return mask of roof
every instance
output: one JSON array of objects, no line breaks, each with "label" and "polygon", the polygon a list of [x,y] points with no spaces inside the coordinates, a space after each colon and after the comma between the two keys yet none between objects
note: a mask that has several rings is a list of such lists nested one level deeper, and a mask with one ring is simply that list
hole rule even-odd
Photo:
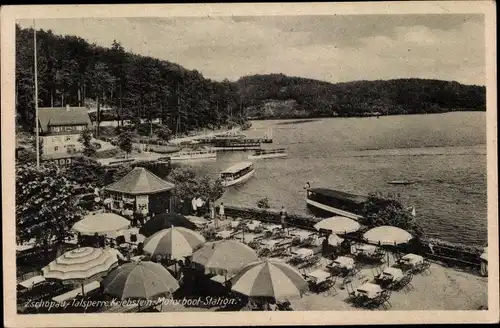
[{"label": "roof", "polygon": [[368,198],[364,196],[353,194],[348,193],[335,190],[326,188],[312,188],[311,187],[310,192],[323,195],[334,198],[343,200],[352,201],[357,203],[361,203],[366,202]]},{"label": "roof", "polygon": [[241,162],[232,166],[221,172],[222,173],[229,173],[233,174],[238,172],[254,164],[251,162]]},{"label": "roof", "polygon": [[121,179],[105,187],[104,190],[133,195],[148,194],[152,194],[173,189],[175,185],[164,180],[142,167],[136,167]]},{"label": "roof", "polygon": [[83,107],[44,107],[39,109],[38,114],[41,127],[43,131],[47,131],[49,125],[73,125],[86,124],[91,125],[90,117],[89,117],[87,108]]}]

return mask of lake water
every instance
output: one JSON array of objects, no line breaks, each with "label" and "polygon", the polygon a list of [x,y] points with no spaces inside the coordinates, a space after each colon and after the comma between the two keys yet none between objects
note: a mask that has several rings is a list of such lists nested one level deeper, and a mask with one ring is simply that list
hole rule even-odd
[{"label": "lake water", "polygon": [[[288,121],[282,120],[254,121],[251,129],[246,134],[250,136],[262,136],[271,128],[274,143],[265,147],[284,147],[290,156],[285,159],[255,160],[256,175],[244,184],[227,189],[221,200],[226,204],[254,206],[259,199],[268,197],[272,208],[280,208],[283,204],[289,212],[307,213],[303,187],[306,181],[310,181],[312,187],[325,187],[365,195],[375,192],[398,193],[406,206],[416,206],[417,219],[421,222],[428,237],[435,237],[454,242],[481,244],[487,241],[486,112],[461,112],[457,113],[359,118],[334,118],[306,121]],[[236,162],[246,159],[249,153],[237,152],[218,153],[217,160],[192,164],[198,172],[216,177],[221,170]],[[415,184],[405,186],[391,185],[387,182],[395,179],[417,180]]]}]

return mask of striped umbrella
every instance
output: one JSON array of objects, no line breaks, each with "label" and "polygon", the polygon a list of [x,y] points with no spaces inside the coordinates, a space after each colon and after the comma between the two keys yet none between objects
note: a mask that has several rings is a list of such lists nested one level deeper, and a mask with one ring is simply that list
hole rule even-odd
[{"label": "striped umbrella", "polygon": [[270,297],[278,299],[301,296],[309,287],[307,282],[297,270],[286,263],[265,260],[251,263],[245,266],[236,276],[231,279],[232,286],[232,290],[250,297]]},{"label": "striped umbrella", "polygon": [[371,243],[382,245],[393,245],[404,244],[411,240],[413,237],[410,233],[400,228],[392,226],[380,226],[371,229],[364,234],[363,237],[366,240]]},{"label": "striped umbrella", "polygon": [[180,286],[176,279],[171,275],[169,271],[160,264],[148,261],[143,262],[137,262],[127,263],[113,270],[102,282],[103,289],[104,293],[123,299],[153,299],[160,296],[166,296],[171,294],[177,290]]},{"label": "striped umbrella", "polygon": [[318,230],[325,230],[330,231],[337,234],[345,234],[354,232],[360,229],[360,224],[357,222],[349,218],[340,216],[335,216],[330,218],[324,219],[313,226]]},{"label": "striped umbrella", "polygon": [[144,251],[153,256],[167,256],[172,259],[180,259],[186,256],[190,256],[198,247],[205,243],[205,238],[195,231],[181,227],[174,227],[162,230],[152,235],[144,241]]},{"label": "striped umbrella", "polygon": [[117,266],[118,260],[116,256],[105,250],[98,248],[85,247],[69,251],[57,258],[42,269],[43,275],[47,280],[56,280],[60,281],[64,284],[82,284],[82,292],[83,286],[87,281],[96,279],[104,276],[108,274],[110,270]]},{"label": "striped umbrella", "polygon": [[252,262],[257,261],[258,257],[254,250],[248,246],[240,242],[232,240],[225,240],[221,241],[211,242],[205,244],[202,248],[193,253],[192,262],[196,265],[202,266],[205,270],[206,273],[225,275],[235,274],[245,265]]}]

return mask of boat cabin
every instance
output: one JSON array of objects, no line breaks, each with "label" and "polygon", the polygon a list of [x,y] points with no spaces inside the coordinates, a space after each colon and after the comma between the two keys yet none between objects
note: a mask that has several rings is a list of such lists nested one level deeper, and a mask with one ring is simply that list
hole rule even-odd
[{"label": "boat cabin", "polygon": [[241,162],[237,164],[236,164],[221,172],[220,176],[222,180],[227,181],[235,180],[240,178],[248,174],[254,170],[254,166],[253,163],[249,162]]},{"label": "boat cabin", "polygon": [[341,215],[353,218],[359,218],[362,214],[365,202],[367,201],[367,197],[343,192],[331,189],[321,188],[310,188],[307,193],[307,202],[310,207],[320,210],[319,216],[331,216],[332,214]]}]

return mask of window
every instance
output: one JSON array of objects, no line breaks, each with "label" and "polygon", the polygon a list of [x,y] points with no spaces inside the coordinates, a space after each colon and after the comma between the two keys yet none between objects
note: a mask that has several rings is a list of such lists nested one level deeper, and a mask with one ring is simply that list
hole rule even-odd
[{"label": "window", "polygon": [[55,148],[54,146],[54,151],[58,151],[59,147],[57,145]]},{"label": "window", "polygon": [[65,163],[65,159],[61,159],[60,161],[59,159],[59,164],[64,165]]},{"label": "window", "polygon": [[70,164],[71,163],[71,159],[66,159],[66,164]]}]

